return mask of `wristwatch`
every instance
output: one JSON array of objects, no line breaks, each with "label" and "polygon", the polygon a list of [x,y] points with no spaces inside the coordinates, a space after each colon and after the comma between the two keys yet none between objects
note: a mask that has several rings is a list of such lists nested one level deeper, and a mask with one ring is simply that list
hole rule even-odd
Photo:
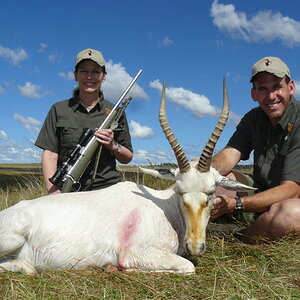
[{"label": "wristwatch", "polygon": [[117,153],[120,153],[121,151],[121,146],[118,142],[117,145],[117,149],[111,152],[113,155]]},{"label": "wristwatch", "polygon": [[235,210],[242,211],[244,207],[242,199],[238,196],[235,197],[236,203]]}]

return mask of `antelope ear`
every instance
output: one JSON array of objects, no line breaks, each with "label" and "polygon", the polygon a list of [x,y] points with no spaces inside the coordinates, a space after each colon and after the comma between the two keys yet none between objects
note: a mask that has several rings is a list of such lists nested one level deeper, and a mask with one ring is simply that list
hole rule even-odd
[{"label": "antelope ear", "polygon": [[253,191],[258,189],[247,185],[241,183],[235,180],[228,178],[224,176],[219,175],[216,181],[216,185],[221,186],[228,190],[243,192],[248,191]]},{"label": "antelope ear", "polygon": [[139,169],[142,173],[151,175],[158,178],[166,180],[175,180],[175,169],[148,169],[140,167],[139,168]]}]

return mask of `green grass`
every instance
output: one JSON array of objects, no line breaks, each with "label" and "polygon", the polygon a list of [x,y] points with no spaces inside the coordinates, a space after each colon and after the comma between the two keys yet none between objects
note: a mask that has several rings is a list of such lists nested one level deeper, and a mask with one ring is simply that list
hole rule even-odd
[{"label": "green grass", "polygon": [[[300,299],[300,236],[290,237],[272,243],[257,245],[249,245],[241,243],[229,236],[224,238],[209,236],[207,240],[207,250],[204,256],[191,258],[196,267],[196,274],[190,276],[161,273],[143,273],[105,272],[99,269],[87,271],[48,271],[33,277],[17,273],[11,273],[7,272],[0,274],[0,299],[221,299],[239,299],[243,300],[266,299]],[[27,181],[0,189],[0,203],[1,209],[10,206],[23,199],[30,199],[46,194],[42,181],[36,177],[30,177]],[[141,177],[140,180],[158,188],[164,188],[162,183],[155,180],[147,183],[148,179]]]}]

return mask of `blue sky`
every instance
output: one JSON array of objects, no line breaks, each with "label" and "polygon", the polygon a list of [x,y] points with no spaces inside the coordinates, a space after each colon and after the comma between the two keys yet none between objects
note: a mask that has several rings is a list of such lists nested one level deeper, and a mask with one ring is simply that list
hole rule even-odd
[{"label": "blue sky", "polygon": [[41,151],[33,144],[49,109],[53,103],[69,98],[75,85],[73,71],[76,54],[83,49],[92,48],[101,50],[107,63],[108,76],[103,89],[106,98],[114,103],[140,68],[144,70],[131,92],[133,98],[126,111],[131,131],[134,150],[134,164],[174,162],[174,157],[159,125],[158,114],[162,82],[166,80],[167,92],[167,114],[170,126],[189,158],[199,156],[217,121],[217,117],[222,104],[222,78],[226,76],[231,112],[231,117],[216,147],[217,151],[224,147],[241,116],[257,104],[251,100],[249,78],[252,65],[259,59],[268,56],[278,56],[288,64],[297,88],[296,97],[300,95],[300,79],[299,56],[300,34],[299,2],[294,0],[238,0],[184,0],[154,0],[150,1],[132,0],[91,1],[65,0],[40,1],[36,0],[20,1],[13,0],[2,2],[0,16],[0,163],[21,163],[40,162]]}]

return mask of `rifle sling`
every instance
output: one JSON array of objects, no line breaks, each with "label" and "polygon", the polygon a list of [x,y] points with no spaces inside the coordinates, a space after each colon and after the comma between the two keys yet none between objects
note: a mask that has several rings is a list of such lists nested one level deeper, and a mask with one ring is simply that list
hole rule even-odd
[{"label": "rifle sling", "polygon": [[88,186],[84,189],[84,191],[87,190],[92,190],[92,187],[96,177],[98,167],[103,146],[101,144],[98,148],[95,160],[94,168],[93,173],[91,180],[91,181]]}]

